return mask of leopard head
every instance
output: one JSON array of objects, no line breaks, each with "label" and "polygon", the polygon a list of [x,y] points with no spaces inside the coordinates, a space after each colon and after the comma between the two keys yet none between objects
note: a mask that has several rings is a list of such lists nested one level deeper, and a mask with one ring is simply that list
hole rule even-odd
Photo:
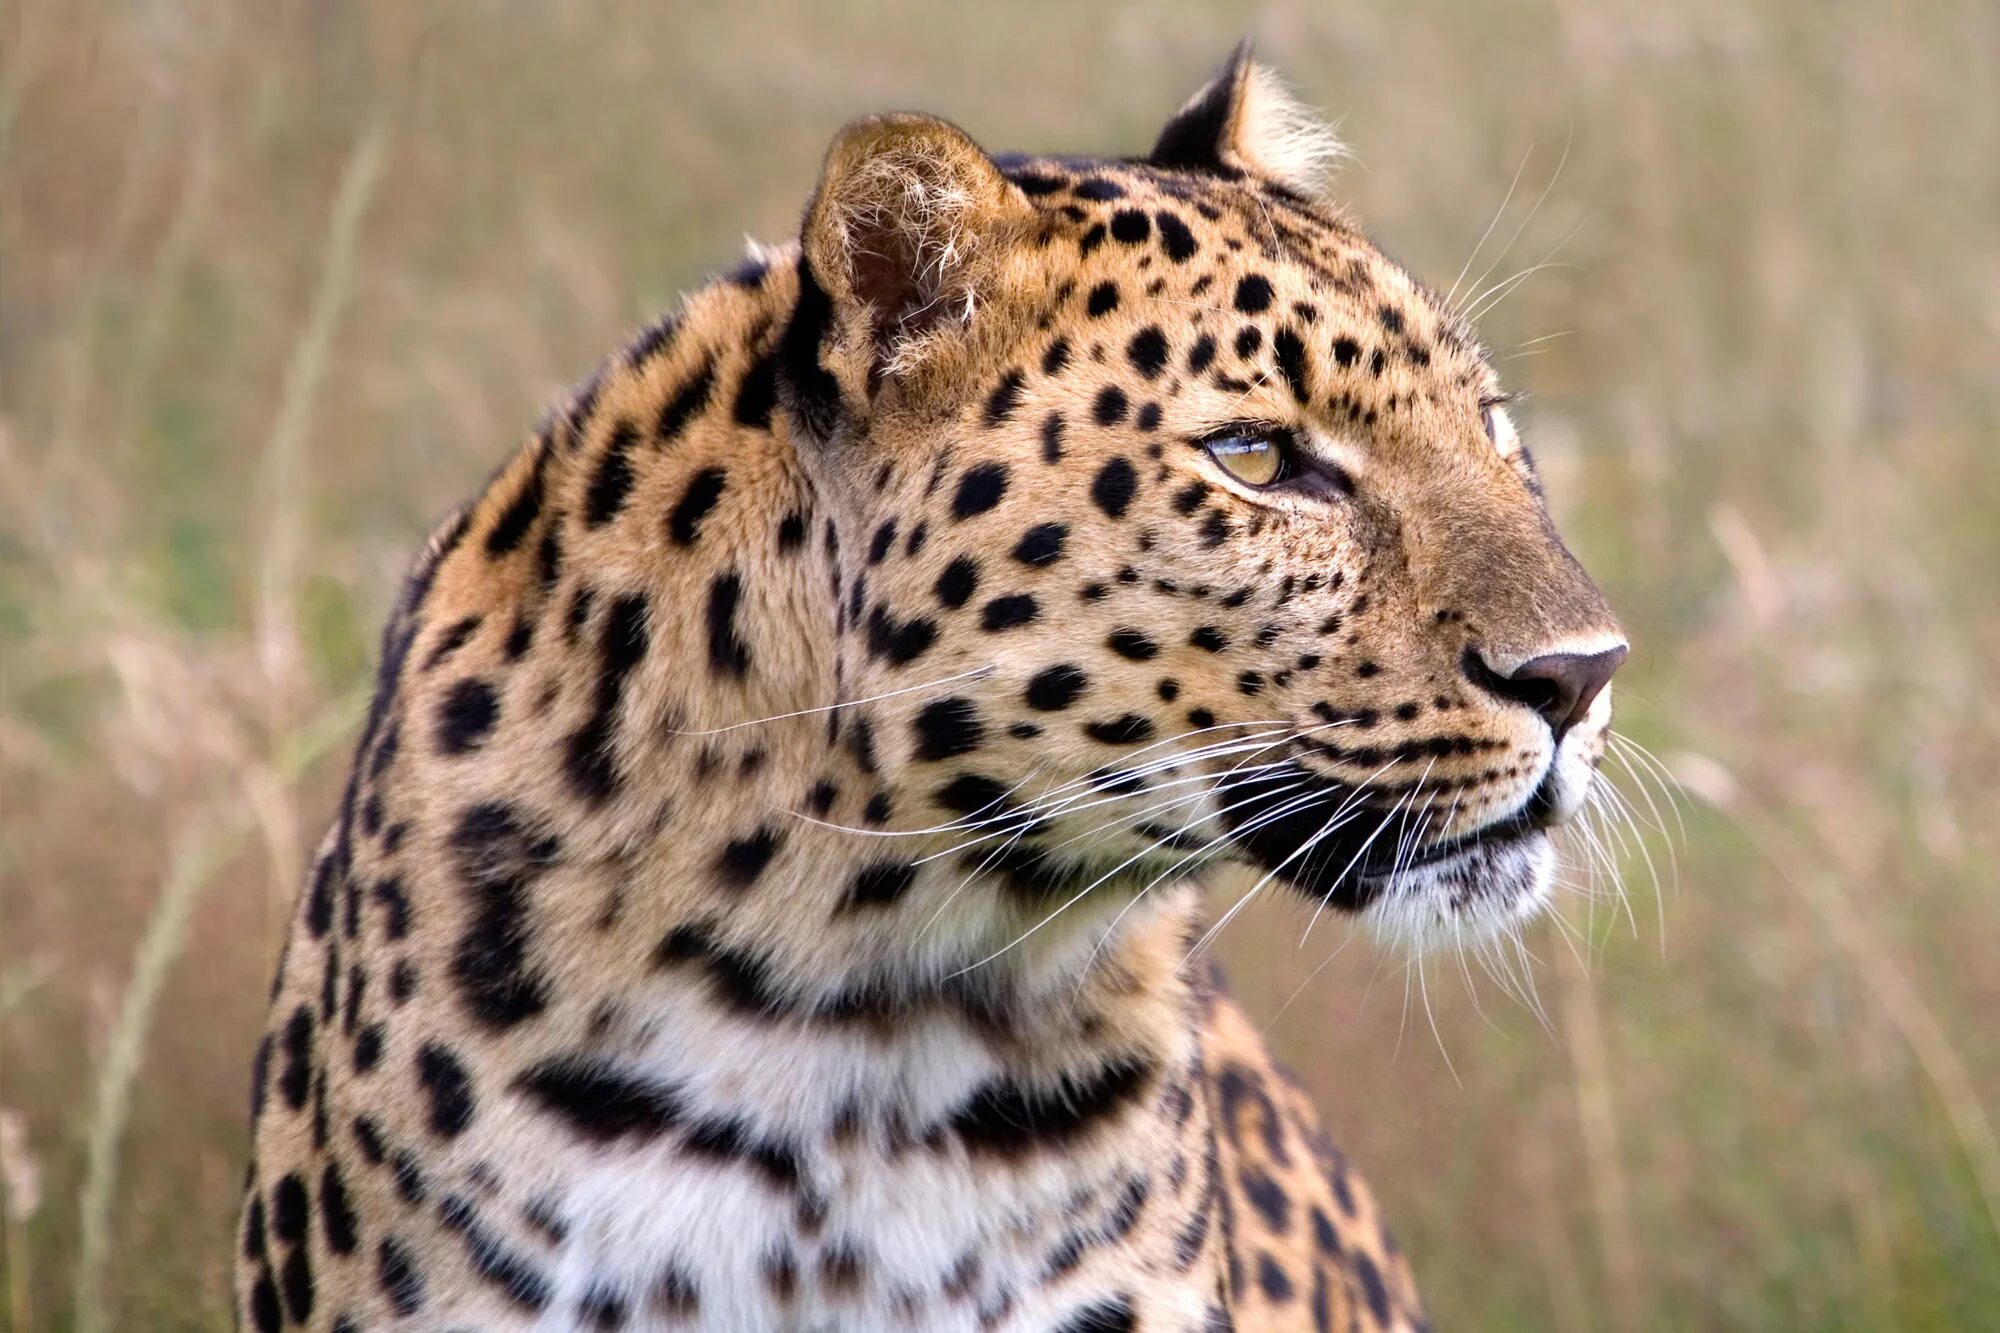
[{"label": "leopard head", "polygon": [[1332,138],[1242,51],[1168,123],[1148,157],[1116,160],[990,155],[955,127],[922,115],[858,121],[834,142],[802,229],[801,298],[783,341],[781,377],[803,471],[837,523],[840,681],[852,738],[946,854],[1011,878],[1033,915],[1083,899],[1123,904],[1152,885],[1231,861],[1421,944],[1507,928],[1549,900],[1557,860],[1548,832],[1580,809],[1607,739],[1611,677],[1628,648],[1604,598],[1559,538],[1499,381],[1462,314],[1390,260],[1320,194],[1315,171],[1335,152]]}]

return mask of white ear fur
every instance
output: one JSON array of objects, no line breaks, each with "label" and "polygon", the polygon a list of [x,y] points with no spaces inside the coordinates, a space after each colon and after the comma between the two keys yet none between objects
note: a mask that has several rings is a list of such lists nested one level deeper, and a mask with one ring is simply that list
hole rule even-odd
[{"label": "white ear fur", "polygon": [[875,346],[888,371],[903,369],[934,334],[970,321],[978,296],[979,258],[1008,219],[1028,208],[980,148],[954,126],[926,116],[890,115],[860,121],[843,131],[830,150],[818,192],[808,210],[803,240],[812,271],[839,309],[866,313]]},{"label": "white ear fur", "polygon": [[1232,147],[1246,168],[1305,195],[1317,194],[1324,186],[1329,174],[1349,153],[1332,126],[1296,98],[1270,68],[1252,62],[1240,92]]},{"label": "white ear fur", "polygon": [[1330,167],[1346,154],[1332,128],[1293,97],[1273,71],[1251,60],[1248,40],[1238,46],[1221,73],[1195,94],[1165,126],[1149,158],[1156,165],[1183,169],[1249,172],[1306,195],[1318,192]]}]

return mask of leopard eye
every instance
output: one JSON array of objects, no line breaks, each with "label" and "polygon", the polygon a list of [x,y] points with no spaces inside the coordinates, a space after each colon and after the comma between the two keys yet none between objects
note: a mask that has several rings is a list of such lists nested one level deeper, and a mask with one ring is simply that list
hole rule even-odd
[{"label": "leopard eye", "polygon": [[1228,436],[1209,441],[1206,447],[1209,454],[1220,467],[1239,483],[1254,488],[1270,487],[1286,480],[1293,475],[1294,467],[1289,448],[1280,440],[1261,436]]}]

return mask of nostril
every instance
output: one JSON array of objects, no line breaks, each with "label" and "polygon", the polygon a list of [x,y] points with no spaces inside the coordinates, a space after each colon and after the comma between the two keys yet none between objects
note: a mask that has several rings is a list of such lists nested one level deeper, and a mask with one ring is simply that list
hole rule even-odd
[{"label": "nostril", "polygon": [[1624,644],[1596,653],[1554,653],[1531,658],[1504,675],[1489,668],[1481,654],[1469,647],[1464,656],[1464,672],[1475,684],[1502,699],[1531,707],[1549,723],[1557,742],[1588,714],[1590,707],[1628,655],[1629,648]]}]

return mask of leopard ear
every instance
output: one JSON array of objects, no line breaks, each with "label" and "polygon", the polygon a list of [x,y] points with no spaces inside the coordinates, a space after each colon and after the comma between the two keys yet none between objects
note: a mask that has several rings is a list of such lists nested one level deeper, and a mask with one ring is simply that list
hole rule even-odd
[{"label": "leopard ear", "polygon": [[1033,208],[970,137],[941,119],[900,113],[867,118],[850,124],[835,138],[805,217],[802,235],[805,277],[818,290],[801,296],[823,304],[823,340],[814,358],[849,392],[867,393],[871,380],[912,368],[941,340],[968,323],[1009,234],[1032,216]]},{"label": "leopard ear", "polygon": [[1315,193],[1327,169],[1346,153],[1333,129],[1295,99],[1271,70],[1251,59],[1251,43],[1246,37],[1235,49],[1222,71],[1190,99],[1163,129],[1148,159],[1155,166],[1232,174],[1246,171],[1303,194]]}]

